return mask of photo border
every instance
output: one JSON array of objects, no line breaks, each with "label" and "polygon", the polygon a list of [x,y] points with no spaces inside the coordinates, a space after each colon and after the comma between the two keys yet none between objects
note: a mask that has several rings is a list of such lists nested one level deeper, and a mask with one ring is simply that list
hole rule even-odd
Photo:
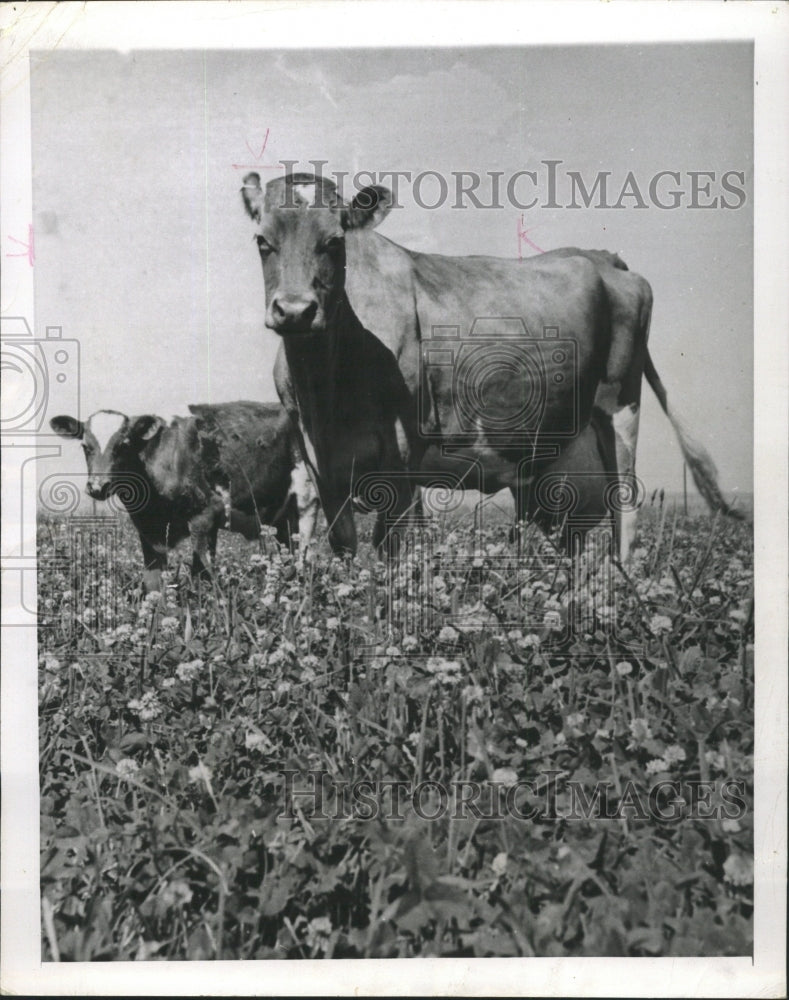
[{"label": "photo border", "polygon": [[[522,958],[228,962],[41,963],[36,640],[35,628],[2,628],[2,721],[3,808],[2,817],[2,944],[0,984],[5,993],[76,995],[267,995],[397,995],[692,996],[785,996],[787,663],[787,297],[789,200],[787,196],[789,97],[789,8],[786,4],[627,2],[479,0],[415,2],[392,0],[307,0],[301,4],[203,1],[195,3],[8,3],[0,10],[2,70],[2,236],[25,233],[33,213],[28,52],[52,49],[248,49],[251,37],[260,39],[259,48],[462,46],[515,46],[751,40],[755,41],[754,528],[756,616],[755,758],[755,901],[753,958]],[[31,573],[36,563],[24,555],[35,548],[35,489],[22,496],[22,525],[14,524],[12,490],[19,492],[20,463],[33,453],[3,447],[4,539],[25,527],[21,551],[4,542],[3,619],[13,616],[18,574]],[[33,271],[3,260],[2,314],[24,316],[34,331]]]}]

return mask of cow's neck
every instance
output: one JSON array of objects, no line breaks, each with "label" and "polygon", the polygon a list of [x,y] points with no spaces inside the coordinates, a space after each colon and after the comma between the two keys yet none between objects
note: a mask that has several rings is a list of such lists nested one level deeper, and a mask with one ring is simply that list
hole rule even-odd
[{"label": "cow's neck", "polygon": [[285,337],[284,349],[304,428],[317,446],[319,439],[329,441],[333,435],[333,427],[337,413],[337,396],[343,361],[343,342],[360,323],[344,293],[326,332],[317,335],[301,337]]}]

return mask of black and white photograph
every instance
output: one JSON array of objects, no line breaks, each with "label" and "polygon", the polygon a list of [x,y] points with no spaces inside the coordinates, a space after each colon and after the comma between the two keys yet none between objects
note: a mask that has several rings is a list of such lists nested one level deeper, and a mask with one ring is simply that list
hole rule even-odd
[{"label": "black and white photograph", "polygon": [[787,193],[787,8],[731,4],[459,3],[238,3],[5,5],[3,17],[2,431],[3,481],[3,988],[18,993],[337,993],[423,995],[785,996],[787,565]]}]

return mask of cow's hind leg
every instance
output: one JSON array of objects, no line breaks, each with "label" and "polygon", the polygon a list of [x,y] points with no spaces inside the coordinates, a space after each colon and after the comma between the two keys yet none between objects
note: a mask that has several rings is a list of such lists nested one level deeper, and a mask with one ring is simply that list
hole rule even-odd
[{"label": "cow's hind leg", "polygon": [[629,403],[615,412],[612,416],[616,448],[616,464],[619,483],[616,493],[611,497],[616,523],[618,542],[618,553],[621,562],[626,562],[635,539],[638,513],[637,504],[638,492],[635,468],[639,425],[640,407],[637,403]]},{"label": "cow's hind leg", "polygon": [[189,530],[192,541],[193,550],[191,571],[193,578],[204,577],[210,577],[214,561],[219,525],[224,522],[225,516],[224,508],[219,509],[213,505],[206,510],[189,521]]}]

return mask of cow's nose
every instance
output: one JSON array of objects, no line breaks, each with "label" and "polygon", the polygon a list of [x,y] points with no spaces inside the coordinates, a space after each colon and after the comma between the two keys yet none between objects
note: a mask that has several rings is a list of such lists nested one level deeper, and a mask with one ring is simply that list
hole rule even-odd
[{"label": "cow's nose", "polygon": [[96,500],[106,500],[109,487],[109,482],[101,482],[94,480],[88,480],[86,487],[86,491],[90,497]]},{"label": "cow's nose", "polygon": [[275,329],[283,331],[291,331],[302,332],[309,331],[318,311],[318,303],[316,299],[305,297],[277,296],[272,302],[271,313]]}]

